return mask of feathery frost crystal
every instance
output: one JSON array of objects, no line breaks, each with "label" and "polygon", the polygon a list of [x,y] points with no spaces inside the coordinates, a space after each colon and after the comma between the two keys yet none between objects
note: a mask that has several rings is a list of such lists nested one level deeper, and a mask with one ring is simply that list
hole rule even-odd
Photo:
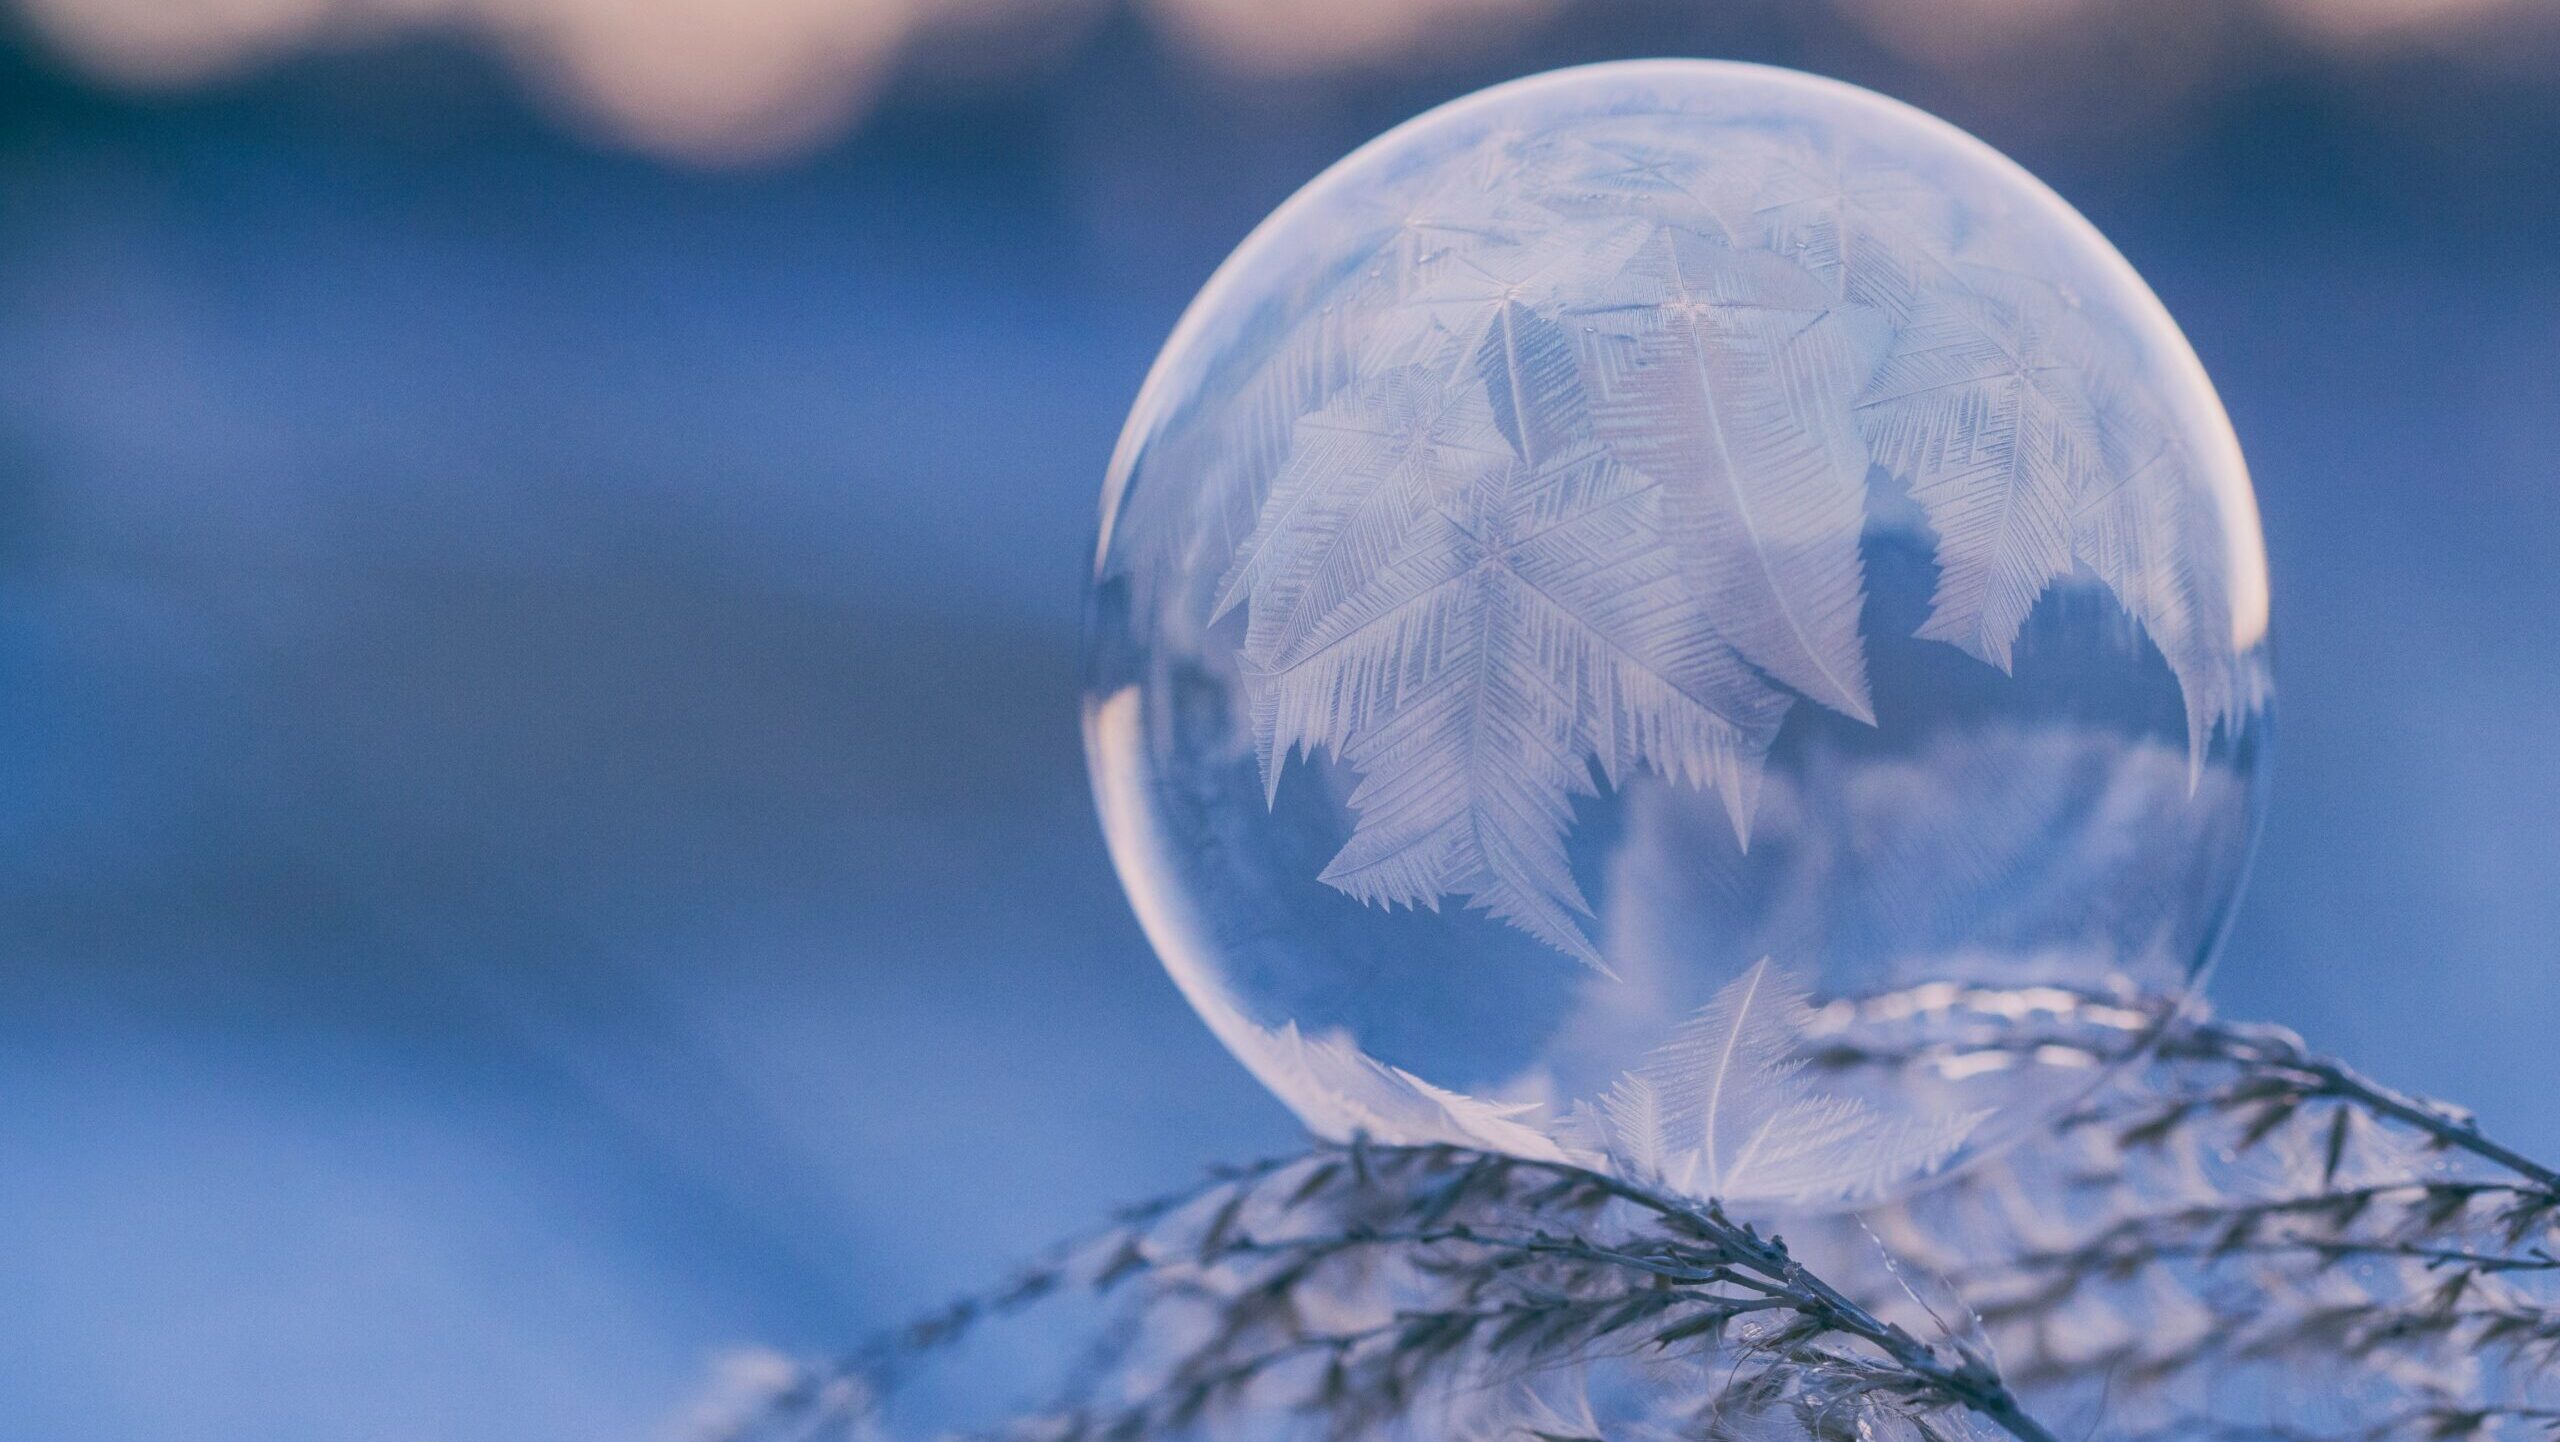
[{"label": "feathery frost crystal", "polygon": [[[1876,1200],[2048,1115],[2095,1080],[2068,1031],[2087,996],[2156,1001],[2195,985],[2225,926],[2253,830],[2267,726],[2267,590],[2254,501],[2228,421],[2185,340],[2127,264],[2067,205],[1981,143],[1898,103],[1816,78],[1730,63],[1645,62],[1564,71],[1488,90],[1401,126],[1319,177],[1253,234],[1195,301],[1144,385],[1107,478],[1088,641],[1086,734],[1105,826],[1124,881],[1168,969],[1222,1040],[1321,1136],[1459,1145],[1612,1169],[1697,1195],[1807,1208]],[[1841,1046],[1914,1056],[1887,1086],[1805,1067]]]}]

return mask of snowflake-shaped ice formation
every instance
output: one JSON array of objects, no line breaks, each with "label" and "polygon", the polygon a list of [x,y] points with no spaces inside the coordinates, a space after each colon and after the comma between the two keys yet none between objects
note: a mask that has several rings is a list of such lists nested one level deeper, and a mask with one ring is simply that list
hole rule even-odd
[{"label": "snowflake-shaped ice formation", "polygon": [[1641,769],[1719,791],[1738,831],[1747,827],[1762,759],[1799,698],[1870,722],[1860,549],[1871,465],[1897,476],[1935,529],[1939,582],[1922,632],[2005,670],[2026,617],[2044,591],[2082,566],[2111,591],[2166,657],[2185,695],[2191,757],[2252,704],[2234,648],[2219,515],[2124,343],[2027,259],[2001,253],[2001,226],[1964,217],[1944,186],[1902,164],[1782,127],[1720,130],[1705,144],[1654,117],[1621,115],[1529,132],[1486,132],[1371,229],[1358,258],[1243,391],[1212,505],[1244,514],[1210,617],[1242,611],[1259,761],[1273,790],[1293,756],[1322,748],[1352,767],[1354,831],[1323,880],[1371,904],[1432,906],[1456,896],[1599,968],[1566,852],[1573,797]]}]

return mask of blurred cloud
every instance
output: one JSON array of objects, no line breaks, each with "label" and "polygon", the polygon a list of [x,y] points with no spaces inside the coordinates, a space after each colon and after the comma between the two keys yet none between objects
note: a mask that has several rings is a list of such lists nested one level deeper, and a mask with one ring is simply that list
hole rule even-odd
[{"label": "blurred cloud", "polygon": [[623,144],[678,158],[718,164],[792,153],[840,133],[856,120],[904,55],[964,41],[971,70],[996,73],[1041,54],[1061,23],[1099,14],[1087,0],[187,0],[17,0],[42,35],[74,62],[108,80],[147,88],[198,84],[301,49],[370,43],[406,34],[456,33],[492,44],[546,97]]},{"label": "blurred cloud", "polygon": [[[301,50],[366,44],[405,34],[458,34],[495,47],[572,120],[636,149],[707,164],[748,161],[800,152],[850,129],[890,79],[1004,76],[1041,67],[1126,4],[1180,50],[1231,74],[1297,76],[1417,60],[1464,58],[1526,37],[1570,7],[1573,0],[183,0],[14,0],[56,50],[106,80],[153,88],[200,84]],[[1860,36],[1914,63],[1959,74],[1973,87],[2046,96],[2098,86],[2151,107],[2195,91],[2219,67],[2276,45],[2355,60],[2398,49],[2472,45],[2534,30],[2549,35],[2560,8],[2535,0],[1802,0],[1805,24]]]},{"label": "blurred cloud", "polygon": [[[861,108],[920,20],[923,0],[770,0],[725,4],[699,0],[532,0],[494,7],[481,0],[443,0],[478,12],[476,19],[551,92],[625,140],[647,149],[710,159],[788,152],[836,131]],[[390,0],[397,5],[436,3],[432,0]]]},{"label": "blurred cloud", "polygon": [[2009,117],[2036,116],[2042,129],[2068,129],[2076,121],[2111,127],[2177,110],[2205,92],[2207,81],[2243,53],[2237,28],[2254,6],[2247,0],[1838,0],[1836,9],[1888,52],[1921,69],[1954,77],[1986,107]]},{"label": "blurred cloud", "polygon": [[2085,51],[2116,41],[2119,58],[2141,67],[2158,66],[2164,56],[2250,44],[2261,16],[2278,32],[2310,42],[2316,49],[2349,52],[2387,46],[2476,37],[2482,28],[2517,29],[2550,19],[2552,8],[2535,0],[2139,0],[1838,0],[1838,8],[1889,48],[1921,61],[1959,65],[1988,54],[2038,51],[2041,62],[2058,70],[2086,70],[2049,48],[2055,41]]},{"label": "blurred cloud", "polygon": [[38,29],[70,56],[106,77],[137,84],[182,84],[219,76],[251,61],[308,40],[329,25],[338,7],[333,0],[199,0],[195,4],[163,5],[144,0],[21,0],[21,6]]},{"label": "blurred cloud", "polygon": [[1220,66],[1253,73],[1292,74],[1368,64],[1410,53],[1472,49],[1520,33],[1535,21],[1562,9],[1560,0],[1147,0],[1146,10],[1180,41]]},{"label": "blurred cloud", "polygon": [[2461,32],[2488,22],[2522,21],[2530,18],[2530,9],[2549,10],[2525,0],[2269,0],[2274,14],[2308,37],[2336,48],[2353,48]]},{"label": "blurred cloud", "polygon": [[1842,9],[1888,47],[1911,58],[1941,63],[1963,62],[1984,54],[2007,51],[2048,42],[2055,31],[2085,27],[2107,7],[2107,0],[1879,0],[1842,0]]}]

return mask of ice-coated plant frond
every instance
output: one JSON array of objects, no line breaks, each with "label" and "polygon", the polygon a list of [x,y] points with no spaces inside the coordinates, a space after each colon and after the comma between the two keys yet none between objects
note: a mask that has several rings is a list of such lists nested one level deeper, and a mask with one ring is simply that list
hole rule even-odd
[{"label": "ice-coated plant frond", "polygon": [[729,1442],[837,1438],[879,1423],[875,1404],[917,1358],[958,1341],[972,1328],[1077,1283],[1111,1289],[1122,1299],[1111,1360],[1058,1406],[1004,1425],[1006,1439],[1147,1439],[1213,1435],[1324,1436],[1639,1437],[1658,1429],[1707,1438],[2051,1439],[1961,1338],[1933,1340],[1881,1318],[1813,1273],[1776,1238],[1705,1205],[1568,1165],[1524,1161],[1454,1148],[1387,1148],[1363,1144],[1243,1169],[1193,1193],[1145,1207],[984,1298],[969,1300],[778,1391],[758,1427],[722,1434]]},{"label": "ice-coated plant frond", "polygon": [[1924,516],[1939,574],[1921,634],[2008,670],[2026,618],[2053,587],[2076,576],[2110,592],[2164,656],[2185,697],[2191,766],[2260,699],[2236,652],[2222,504],[2159,396],[2161,365],[2065,275],[1956,179],[1785,123],[1695,126],[1636,108],[1480,137],[1388,184],[1303,248],[1328,262],[1255,309],[1183,414],[1165,416],[1135,484],[1169,498],[1131,512],[1150,521],[1114,544],[1119,572],[1205,575],[1185,627],[1236,625],[1259,762],[1273,798],[1294,759],[1327,753],[1357,776],[1350,840],[1322,879],[1375,906],[1472,904],[1596,967],[1586,902],[1565,860],[1575,797],[1643,772],[1716,789],[1738,832],[1748,829],[1763,756],[1799,699],[1871,722],[1864,545],[1873,473],[1892,475]]},{"label": "ice-coated plant frond", "polygon": [[[1909,1270],[1946,1276],[1952,1304],[1976,1316],[2024,1395],[2047,1417],[2102,1416],[2101,1436],[2144,1438],[2548,1437],[2560,1357],[2560,1174],[2488,1138],[2461,1112],[2387,1089],[2278,1029],[2187,1018],[2170,1022],[2150,1063],[2073,1114],[2052,1139],[2017,1149],[1948,1186],[1862,1218],[1862,1230],[1828,1239],[1844,1259],[1870,1255],[1879,1236]],[[2092,998],[2070,1034],[2024,1034],[1989,1045],[2019,1050],[2079,1046],[2111,1028],[2130,1044],[2161,1019]],[[1948,1052],[1883,1056],[1847,1048],[1824,1064],[1932,1068],[1956,1059]],[[1869,1276],[1860,1295],[1887,1295],[1886,1279]]]},{"label": "ice-coated plant frond", "polygon": [[1641,1180],[1452,1147],[1333,1146],[1220,1174],[1203,1187],[1138,1208],[1010,1281],[827,1365],[774,1379],[750,1423],[702,1435],[733,1442],[887,1437],[883,1403],[918,1363],[991,1321],[1068,1292],[1095,1288],[1114,1301],[1098,1350],[1056,1400],[985,1434],[1002,1442],[1165,1442],[1190,1437],[1472,1437],[1497,1442],[2086,1438],[2093,1442],[2346,1442],[2560,1437],[2560,1175],[2485,1136],[2462,1113],[2390,1090],[2272,1030],[2038,992],[2034,995],[1870,999],[1823,1009],[1961,1003],[1984,1016],[2010,1008],[2059,1019],[2048,1032],[1895,1051],[1862,1046],[1852,1026],[1814,1068],[1934,1068],[2008,1048],[2085,1048],[2094,1061],[2157,1041],[2135,1072],[2044,1137],[1911,1200],[1844,1219],[1795,1218],[1787,1238]]},{"label": "ice-coated plant frond", "polygon": [[1853,1098],[1827,1095],[1806,1081],[1801,1042],[1807,995],[1799,980],[1763,960],[1729,985],[1636,1068],[1620,1078],[1582,1129],[1603,1139],[1610,1165],[1621,1174],[1658,1181],[1675,1193],[1736,1204],[1864,1202],[1942,1164],[1983,1120],[1979,1114],[1888,1116]]}]

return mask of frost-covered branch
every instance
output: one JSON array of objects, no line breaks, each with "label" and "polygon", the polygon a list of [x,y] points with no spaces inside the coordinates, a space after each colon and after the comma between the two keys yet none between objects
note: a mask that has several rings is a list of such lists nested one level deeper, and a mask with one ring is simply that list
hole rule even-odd
[{"label": "frost-covered branch", "polygon": [[1684,1370],[1697,1383],[1678,1405],[1704,1436],[1730,1435],[1727,1422],[1784,1415],[1817,1427],[1897,1424],[1910,1436],[1950,1439],[2003,1434],[2023,1442],[2051,1442],[1981,1354],[1960,1340],[1927,1341],[1813,1273],[1777,1238],[1705,1206],[1595,1171],[1454,1149],[1352,1146],[1249,1169],[1139,1213],[988,1294],[959,1304],[793,1384],[743,1438],[852,1436],[912,1360],[1071,1282],[1122,1292],[1130,1341],[1079,1397],[1001,1428],[1007,1438],[1173,1438],[1254,1411],[1290,1414],[1323,1437],[1366,1435],[1435,1419],[1503,1435],[1599,1435],[1530,1425],[1584,1411],[1593,1376],[1625,1368]]},{"label": "frost-covered branch", "polygon": [[[2278,1031],[2041,992],[2014,1007],[2055,1023],[2048,1033],[1963,1039],[1963,1047],[2084,1048],[2125,1069],[2052,1131],[1911,1200],[1849,1217],[1786,1219],[1786,1239],[1710,1204],[1599,1171],[1446,1147],[1331,1147],[1222,1172],[1200,1187],[1129,1211],[1006,1283],[780,1386],[735,1442],[878,1437],[882,1404],[920,1360],[990,1322],[1066,1292],[1099,1292],[1111,1307],[1090,1362],[1055,1398],[984,1433],[999,1442],[1165,1442],[1201,1435],[1336,1439],[1412,1435],[1575,1442],[1657,1435],[1703,1439],[2113,1439],[2117,1442],[2381,1442],[2381,1438],[2560,1438],[2560,1292],[2560,1190],[2550,1169],[2487,1136],[2465,1113],[2385,1088]],[[1942,1051],[1864,1049],[1839,1040],[1818,1058],[1828,1068],[1938,1066]],[[1986,1016],[2003,1004],[1987,994],[1962,1000]]]},{"label": "frost-covered branch", "polygon": [[2385,1087],[2339,1061],[2310,1053],[2296,1034],[2272,1025],[2227,1023],[2205,1018],[2188,1022],[2172,1031],[2171,1056],[2209,1059],[2229,1065],[2241,1074],[2242,1083],[2224,1092],[2226,1103],[2254,1105],[2260,1109],[2252,1127],[2263,1131],[2285,1122],[2305,1103],[2331,1099],[2372,1118],[2400,1125],[2422,1135],[2439,1148],[2464,1152],[2552,1199],[2560,1197],[2560,1172],[2486,1136],[2469,1111]]},{"label": "frost-covered branch", "polygon": [[[1864,1219],[1911,1267],[1946,1272],[1961,1304],[1978,1315],[2018,1387],[2048,1415],[2102,1414],[2102,1435],[2130,1438],[2544,1437],[2560,1353],[2560,1194],[2550,1169],[2487,1136],[2465,1113],[2381,1086],[2279,1029],[2119,1011],[2108,1022],[2129,1048],[2161,1028],[2147,1061],[2069,1116],[2050,1140],[2020,1148],[1945,1187]],[[1839,1055],[1833,1066],[1928,1064],[1930,1057]]]}]

